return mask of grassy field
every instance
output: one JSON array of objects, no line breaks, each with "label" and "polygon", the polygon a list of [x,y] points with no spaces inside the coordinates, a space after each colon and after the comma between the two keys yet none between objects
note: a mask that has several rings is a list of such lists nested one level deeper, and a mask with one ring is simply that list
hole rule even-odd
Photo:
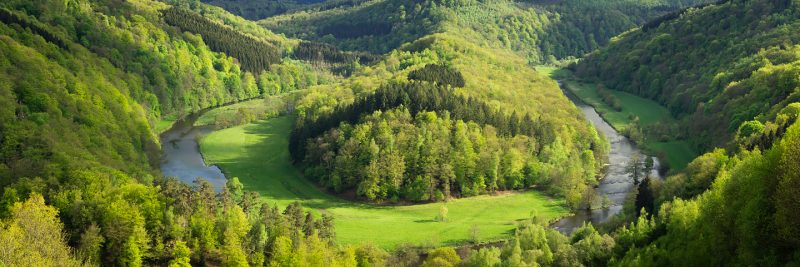
[{"label": "grassy field", "polygon": [[[631,115],[638,116],[642,125],[646,125],[661,121],[670,122],[675,120],[666,108],[654,101],[621,91],[609,90],[620,102],[622,110],[618,112],[601,100],[594,84],[579,82],[568,79],[572,77],[568,70],[547,66],[538,66],[536,70],[558,80],[562,80],[570,91],[584,102],[594,107],[599,114],[617,130],[625,129],[631,122]],[[660,142],[648,141],[641,145],[644,149],[656,154],[664,153],[671,168],[679,170],[684,168],[697,154],[686,141],[678,141]]]},{"label": "grassy field", "polygon": [[390,249],[402,244],[425,245],[454,245],[463,243],[471,238],[470,230],[475,226],[478,230],[479,241],[488,241],[506,238],[518,222],[531,217],[534,212],[540,217],[552,219],[567,215],[568,211],[561,200],[552,199],[537,192],[512,193],[495,196],[483,196],[453,200],[447,203],[448,222],[434,221],[443,203],[436,203],[406,206],[380,206],[347,201],[322,192],[312,183],[303,178],[290,161],[288,153],[288,135],[292,126],[292,118],[286,116],[214,132],[201,140],[201,148],[207,163],[219,165],[228,177],[238,177],[248,190],[259,192],[268,202],[284,207],[295,200],[318,212],[326,212],[335,215],[337,239],[340,244],[372,243],[378,246]]}]

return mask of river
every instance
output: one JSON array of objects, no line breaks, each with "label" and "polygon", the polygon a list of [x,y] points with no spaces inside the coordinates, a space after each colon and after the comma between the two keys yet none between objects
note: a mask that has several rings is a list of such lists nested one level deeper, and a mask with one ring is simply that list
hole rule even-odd
[{"label": "river", "polygon": [[[570,233],[576,228],[589,221],[595,224],[606,222],[613,216],[620,212],[627,195],[635,185],[632,175],[627,171],[627,167],[634,157],[644,158],[644,154],[629,140],[620,134],[597,113],[594,108],[584,103],[570,92],[564,89],[565,94],[584,114],[587,120],[594,125],[598,132],[602,133],[610,143],[609,162],[605,169],[606,172],[595,189],[599,197],[607,196],[611,203],[608,208],[591,210],[578,210],[574,215],[566,217],[552,224],[553,228],[565,233]],[[216,166],[206,166],[196,138],[214,131],[213,126],[193,127],[194,122],[205,112],[200,111],[176,122],[172,128],[160,135],[163,150],[163,155],[161,169],[165,176],[175,177],[182,181],[190,184],[198,177],[202,177],[211,182],[218,191],[225,185],[226,179],[221,170]],[[658,160],[653,157],[654,165],[651,176],[658,177]]]},{"label": "river", "polygon": [[170,129],[160,135],[160,139],[162,146],[162,152],[161,170],[164,175],[170,177],[174,177],[181,181],[191,184],[196,178],[201,177],[213,184],[216,190],[221,190],[226,182],[226,178],[220,169],[216,166],[207,166],[201,153],[197,138],[214,131],[214,126],[193,127],[193,123],[206,111],[200,111],[176,121]]},{"label": "river", "polygon": [[[624,201],[635,185],[633,175],[627,170],[630,163],[636,156],[644,160],[645,156],[632,141],[619,133],[597,113],[593,107],[586,104],[569,91],[561,87],[564,93],[584,114],[587,120],[596,128],[598,132],[603,134],[610,143],[609,161],[604,175],[600,181],[599,186],[595,188],[597,195],[601,197],[606,196],[611,200],[611,207],[591,210],[579,210],[573,215],[562,219],[553,224],[552,227],[564,233],[571,233],[574,229],[579,227],[585,222],[591,222],[595,224],[604,223],[622,210]],[[660,177],[657,171],[659,166],[658,159],[653,157],[654,165],[650,177]]]}]

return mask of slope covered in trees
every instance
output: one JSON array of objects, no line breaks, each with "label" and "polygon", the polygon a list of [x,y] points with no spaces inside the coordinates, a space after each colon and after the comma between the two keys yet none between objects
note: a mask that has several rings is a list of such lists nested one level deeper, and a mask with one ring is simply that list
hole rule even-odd
[{"label": "slope covered in trees", "polygon": [[365,2],[359,5],[334,9],[311,9],[284,14],[263,20],[262,24],[268,28],[294,37],[331,43],[347,50],[365,50],[384,53],[428,34],[446,31],[460,31],[472,41],[515,50],[526,55],[532,63],[546,63],[565,58],[581,56],[607,43],[610,38],[643,23],[649,19],[689,6],[705,2],[701,0],[678,1],[668,0],[647,2],[622,0],[608,1],[557,1],[553,2],[523,1],[443,1],[437,0],[415,1],[401,1],[386,0]]},{"label": "slope covered in trees", "polygon": [[[0,265],[19,266],[60,266],[93,265],[121,266],[202,264],[236,266],[274,261],[299,262],[311,261],[332,262],[370,261],[356,256],[355,249],[339,249],[331,245],[332,233],[330,218],[308,215],[297,205],[281,213],[275,206],[262,205],[257,195],[243,192],[241,184],[230,179],[229,187],[217,192],[209,183],[200,181],[193,186],[162,177],[156,168],[160,159],[158,140],[150,125],[161,117],[257,96],[261,93],[254,74],[240,71],[235,61],[227,55],[211,52],[199,36],[183,33],[160,21],[158,10],[170,7],[162,2],[145,1],[4,1],[0,6],[0,121],[0,184],[3,188],[0,200]],[[272,75],[260,75],[264,86],[284,83],[269,80]]]},{"label": "slope covered in trees", "polygon": [[683,118],[685,133],[673,133],[689,136],[698,148],[707,149],[722,145],[731,140],[734,133],[744,122],[754,119],[765,121],[775,116],[776,112],[788,104],[800,100],[798,71],[800,35],[796,30],[800,25],[800,5],[795,1],[730,1],[698,9],[689,9],[673,20],[666,20],[646,31],[638,30],[625,34],[606,48],[592,54],[575,66],[577,74],[587,79],[596,79],[610,88],[629,92],[658,101],[664,105],[676,116]]},{"label": "slope covered in trees", "polygon": [[280,62],[280,52],[277,47],[265,42],[258,40],[233,29],[224,26],[211,21],[200,15],[193,12],[176,7],[172,7],[162,12],[166,22],[182,29],[203,36],[205,43],[213,50],[237,58],[243,70],[249,71],[255,73],[270,69],[270,64],[275,64]]},{"label": "slope covered in trees", "polygon": [[661,19],[642,30],[636,30],[622,35],[606,48],[596,52],[574,66],[577,74],[584,78],[598,81],[610,88],[622,90],[662,102],[674,115],[682,117],[678,128],[700,148],[707,149],[722,146],[728,149],[717,149],[695,159],[685,170],[662,181],[652,179],[649,185],[639,188],[640,194],[650,195],[652,202],[640,202],[637,207],[652,211],[656,215],[648,223],[619,231],[640,230],[635,246],[629,246],[610,263],[625,265],[796,265],[800,251],[795,220],[796,208],[800,203],[794,194],[797,187],[797,155],[800,125],[797,121],[800,90],[798,34],[800,3],[793,1],[755,1],[724,1],[698,9],[691,9]]}]

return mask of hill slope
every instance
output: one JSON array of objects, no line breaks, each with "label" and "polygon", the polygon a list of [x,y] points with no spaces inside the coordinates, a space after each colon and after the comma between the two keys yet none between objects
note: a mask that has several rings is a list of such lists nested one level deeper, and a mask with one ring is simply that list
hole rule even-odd
[{"label": "hill slope", "polygon": [[800,28],[800,4],[796,1],[728,1],[698,9],[691,9],[648,23],[645,27],[619,36],[607,47],[590,55],[574,67],[576,73],[586,79],[599,81],[611,88],[622,90],[659,101],[667,106],[672,113],[682,117],[681,127],[694,143],[704,149],[729,144],[730,150],[715,150],[697,158],[682,172],[661,181],[654,180],[642,188],[636,201],[643,200],[644,208],[658,214],[649,221],[644,219],[617,232],[620,249],[628,251],[616,263],[624,265],[770,265],[797,264],[800,247],[798,232],[794,210],[800,203],[792,192],[796,191],[798,179],[797,159],[800,124],[797,120],[800,97],[800,36],[795,29]]},{"label": "hill slope", "polygon": [[690,136],[698,148],[705,149],[722,145],[729,141],[742,123],[755,118],[764,121],[774,117],[777,111],[789,103],[799,101],[797,70],[800,35],[796,30],[800,25],[800,8],[795,1],[730,1],[723,4],[713,5],[700,9],[690,9],[681,13],[678,19],[667,19],[652,23],[644,29],[627,33],[618,38],[608,47],[590,55],[575,67],[577,74],[587,79],[596,79],[613,89],[625,91],[657,101],[664,105],[675,115],[683,118],[686,132],[673,135]]},{"label": "hill slope", "polygon": [[384,53],[427,34],[442,32],[456,33],[463,35],[473,31],[468,40],[498,48],[509,48],[524,54],[533,63],[545,63],[557,59],[580,56],[605,44],[611,37],[645,22],[649,19],[685,7],[705,2],[700,0],[684,1],[630,1],[626,0],[604,1],[464,1],[401,1],[383,0],[366,2],[362,4],[332,9],[313,9],[291,12],[265,19],[260,23],[269,29],[295,37],[331,43],[348,50],[363,50]]}]

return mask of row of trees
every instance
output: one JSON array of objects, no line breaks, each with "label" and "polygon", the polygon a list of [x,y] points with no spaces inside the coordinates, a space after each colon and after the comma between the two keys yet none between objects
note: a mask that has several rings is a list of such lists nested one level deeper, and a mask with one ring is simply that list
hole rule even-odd
[{"label": "row of trees", "polygon": [[281,59],[280,51],[273,45],[244,34],[231,28],[209,20],[202,16],[194,12],[177,7],[172,7],[161,12],[165,21],[170,24],[185,30],[201,35],[205,43],[214,51],[221,52],[238,59],[242,69],[248,71],[255,73],[259,73],[265,70],[269,70],[271,65],[280,63]]},{"label": "row of trees", "polygon": [[613,109],[619,113],[622,109],[621,103],[619,99],[612,93],[603,86],[598,84],[597,89],[597,93],[603,102],[605,103]]},{"label": "row of trees", "polygon": [[464,87],[465,83],[464,78],[460,71],[457,70],[450,67],[436,64],[428,64],[422,68],[411,71],[408,76],[408,80],[413,80],[433,82],[440,85],[447,85],[453,87]]}]

